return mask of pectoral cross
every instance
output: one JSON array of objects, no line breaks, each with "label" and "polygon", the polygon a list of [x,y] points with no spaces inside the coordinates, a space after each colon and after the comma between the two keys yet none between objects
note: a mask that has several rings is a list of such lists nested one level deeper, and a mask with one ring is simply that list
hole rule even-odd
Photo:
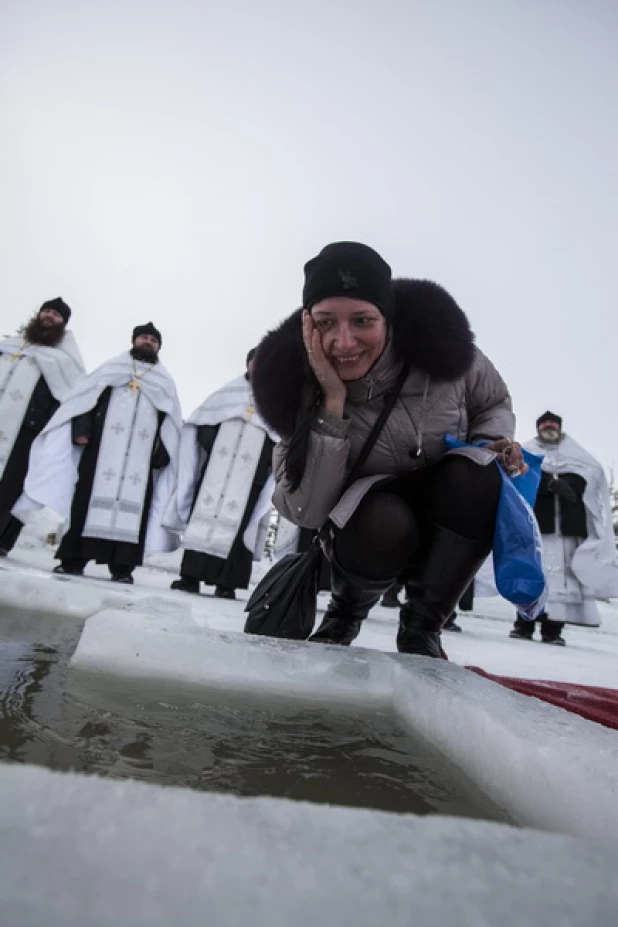
[{"label": "pectoral cross", "polygon": [[246,410],[247,420],[250,422],[252,418],[256,411],[254,406],[253,405],[249,405]]},{"label": "pectoral cross", "polygon": [[133,396],[140,390],[140,383],[135,379],[131,379],[128,386]]},{"label": "pectoral cross", "polygon": [[24,354],[19,351],[16,352],[10,355],[10,363],[14,362],[18,360],[24,356]]}]

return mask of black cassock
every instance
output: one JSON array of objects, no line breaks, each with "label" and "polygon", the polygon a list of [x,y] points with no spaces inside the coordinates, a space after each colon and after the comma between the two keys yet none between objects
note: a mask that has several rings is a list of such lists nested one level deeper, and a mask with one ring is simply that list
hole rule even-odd
[{"label": "black cassock", "polygon": [[7,551],[11,550],[15,543],[23,526],[22,522],[10,514],[11,510],[23,492],[24,483],[28,468],[31,445],[47,424],[60,404],[53,396],[44,377],[41,375],[34,389],[19,432],[0,481],[0,549]]},{"label": "black cassock", "polygon": [[[255,505],[272,469],[272,451],[275,443],[266,436],[257,466],[242,521],[227,558],[222,558],[189,549],[185,550],[182,561],[180,573],[182,577],[188,577],[203,582],[207,585],[216,585],[231,589],[244,589],[248,587],[252,569],[253,553],[246,548],[243,541],[243,535],[249,523]],[[207,455],[201,471],[194,496],[192,510],[197,499],[220,426],[203,425],[197,428],[197,442]]]},{"label": "black cassock", "polygon": [[[584,539],[588,537],[586,510],[583,500],[583,496],[588,482],[580,475],[573,473],[563,473],[558,475],[561,482],[568,484],[571,492],[568,498],[553,493],[549,488],[553,480],[553,475],[542,470],[541,479],[534,508],[541,534],[546,535],[555,534],[558,530],[563,537],[574,537]],[[556,499],[558,499],[558,517],[556,517]]]},{"label": "black cassock", "polygon": [[170,458],[160,436],[160,428],[166,413],[158,411],[158,426],[153,448],[138,543],[123,542],[82,536],[90,500],[107,411],[111,395],[112,388],[108,387],[101,394],[95,406],[91,411],[75,418],[71,422],[73,443],[80,437],[87,437],[89,441],[82,454],[78,469],[78,477],[71,508],[70,527],[64,536],[55,556],[68,566],[81,567],[90,559],[114,567],[129,569],[141,564],[143,559],[148,518],[152,497],[154,471],[169,465]]}]

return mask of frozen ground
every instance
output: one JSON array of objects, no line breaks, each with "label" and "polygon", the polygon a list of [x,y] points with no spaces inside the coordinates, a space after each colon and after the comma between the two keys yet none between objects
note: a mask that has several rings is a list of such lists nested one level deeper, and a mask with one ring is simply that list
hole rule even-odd
[{"label": "frozen ground", "polygon": [[[190,623],[217,630],[242,632],[244,622],[243,603],[249,593],[241,592],[237,602],[220,601],[205,593],[197,597],[169,590],[170,581],[178,575],[180,553],[151,557],[147,566],[136,570],[134,587],[123,587],[110,583],[106,568],[89,565],[85,578],[52,578],[50,572],[54,564],[52,547],[35,546],[27,539],[9,558],[0,561],[0,604],[36,610],[40,609],[86,617],[105,607],[117,607],[157,596],[157,612],[168,602],[175,612],[185,612]],[[566,627],[567,648],[556,648],[542,643],[510,640],[508,634],[514,615],[512,607],[500,598],[476,600],[474,613],[460,615],[461,634],[444,634],[444,642],[450,659],[458,664],[478,666],[489,672],[524,678],[554,680],[618,688],[618,602],[599,603],[604,625],[597,629]],[[356,642],[359,646],[385,651],[394,651],[397,614],[394,610],[375,607]],[[255,569],[254,580],[259,577],[268,564],[260,565]],[[327,595],[320,597],[320,609],[326,608]]]}]

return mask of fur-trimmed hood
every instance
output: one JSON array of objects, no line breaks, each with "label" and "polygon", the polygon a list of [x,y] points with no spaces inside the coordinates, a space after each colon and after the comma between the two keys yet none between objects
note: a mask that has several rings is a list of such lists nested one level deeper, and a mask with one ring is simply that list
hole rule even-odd
[{"label": "fur-trimmed hood", "polygon": [[[475,355],[474,338],[467,317],[454,300],[442,287],[430,281],[397,278],[393,283],[395,305],[392,326],[392,349],[396,359],[422,371],[437,381],[453,381],[465,376],[473,364]],[[284,437],[289,437],[294,431],[308,373],[307,359],[302,337],[302,309],[298,309],[264,337],[258,347],[252,377],[252,386],[259,413],[271,429]]]}]

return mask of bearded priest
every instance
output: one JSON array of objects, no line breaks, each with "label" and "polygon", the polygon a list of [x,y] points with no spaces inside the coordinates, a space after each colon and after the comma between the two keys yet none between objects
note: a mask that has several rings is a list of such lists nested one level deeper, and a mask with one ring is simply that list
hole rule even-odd
[{"label": "bearded priest", "polygon": [[[565,623],[597,627],[601,622],[596,600],[618,596],[618,557],[612,523],[610,491],[602,465],[564,430],[561,416],[548,410],[537,421],[537,436],[524,446],[534,453],[543,456],[541,481],[534,509],[542,537],[543,557],[548,589],[548,608],[536,619],[540,625],[541,639],[544,643],[563,646],[567,643],[562,635]],[[533,640],[534,622],[526,621],[518,616],[510,633],[511,638]]]},{"label": "bearded priest", "polygon": [[89,560],[108,565],[112,580],[131,584],[134,568],[142,563],[144,551],[168,551],[177,546],[173,535],[161,526],[161,519],[176,486],[181,425],[181,412],[174,381],[158,358],[163,336],[151,322],[134,328],[131,349],[110,360],[78,382],[33,446],[30,469],[25,484],[25,493],[14,511],[45,505],[71,521],[55,557],[61,561],[53,572],[80,576]]},{"label": "bearded priest", "polygon": [[13,548],[23,527],[23,522],[10,513],[22,492],[32,445],[78,378],[85,373],[84,364],[73,333],[66,329],[72,310],[60,297],[44,302],[39,310],[24,326],[17,335],[0,341],[0,556],[6,556]]}]

